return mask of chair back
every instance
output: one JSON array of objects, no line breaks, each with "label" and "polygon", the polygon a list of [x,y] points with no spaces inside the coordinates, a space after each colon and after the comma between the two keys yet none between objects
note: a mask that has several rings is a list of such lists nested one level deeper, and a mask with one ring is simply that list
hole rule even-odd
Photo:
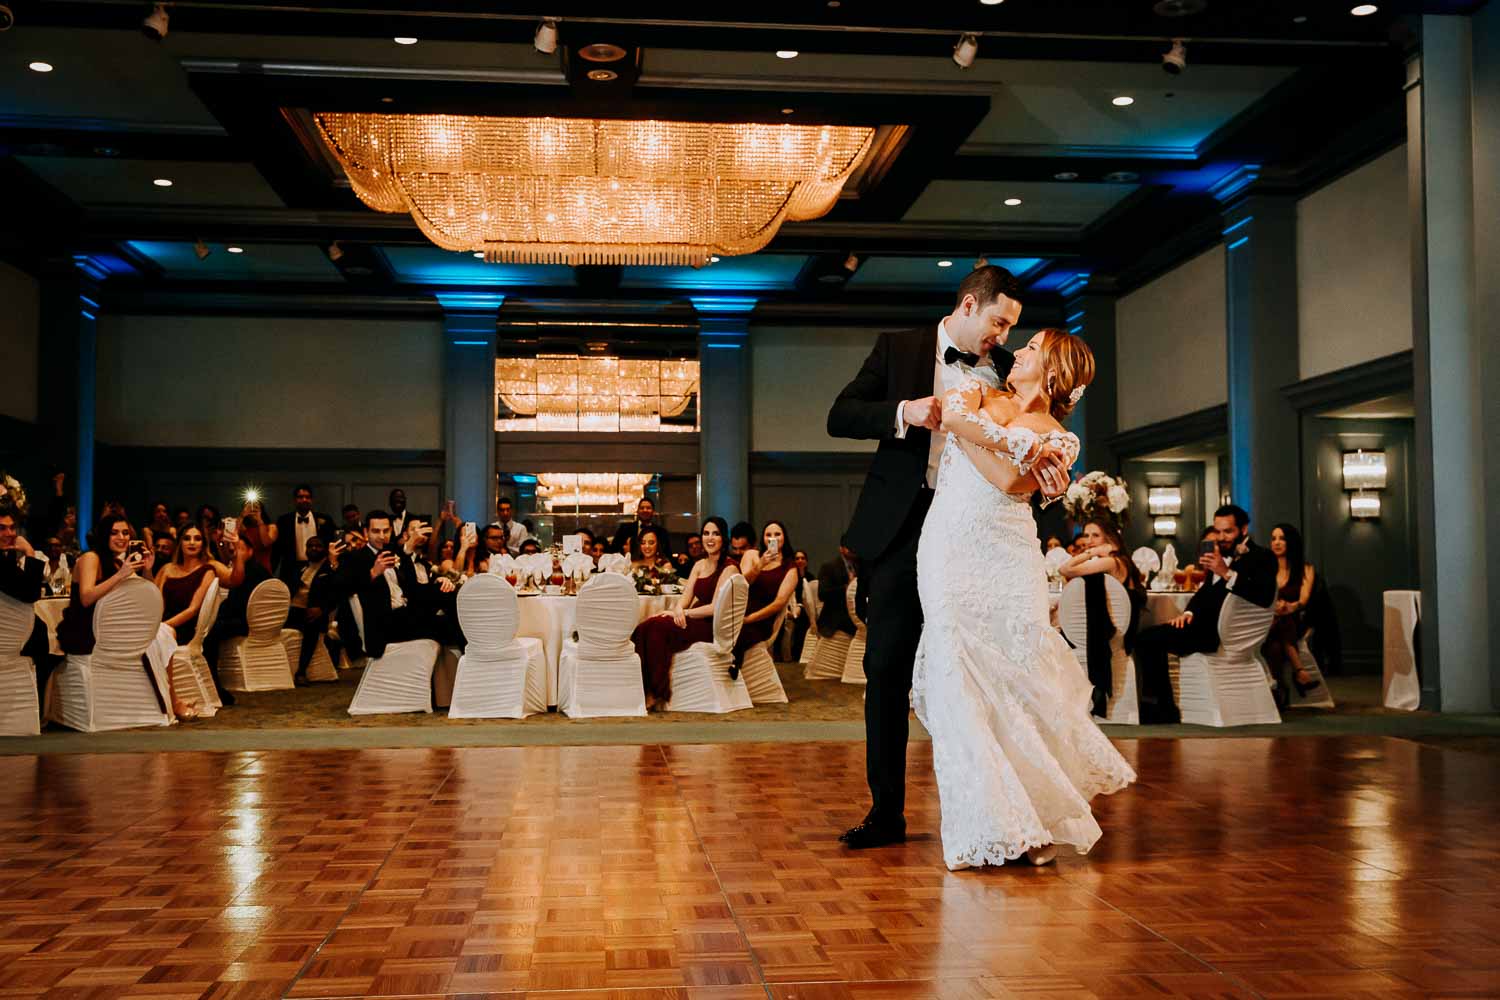
[{"label": "chair back", "polygon": [[18,655],[30,636],[36,616],[32,606],[13,599],[0,593],[0,656],[11,656]]},{"label": "chair back", "polygon": [[731,654],[741,631],[748,601],[748,585],[743,575],[737,573],[721,579],[714,601],[713,625],[715,648],[725,655]]},{"label": "chair back", "polygon": [[1238,657],[1248,657],[1264,643],[1274,622],[1274,614],[1270,608],[1262,608],[1230,592],[1226,597],[1218,619],[1222,653]]},{"label": "chair back", "polygon": [[857,626],[864,626],[865,622],[858,614],[856,608],[857,578],[850,581],[845,591],[845,599],[848,612],[851,619]]},{"label": "chair back", "polygon": [[595,660],[611,660],[629,658],[634,652],[631,636],[640,614],[640,603],[632,580],[628,577],[613,573],[601,573],[591,578],[579,591],[576,608],[576,622],[580,657]]},{"label": "chair back", "polygon": [[809,619],[815,629],[821,610],[821,604],[818,591],[818,581],[814,579],[806,579],[803,584],[803,602],[808,611]]},{"label": "chair back", "polygon": [[[1059,625],[1067,638],[1075,647],[1082,649],[1087,641],[1086,581],[1082,578],[1076,578],[1064,586],[1060,599],[1058,614]],[[1105,587],[1110,619],[1116,630],[1116,639],[1122,642],[1130,620],[1130,605],[1128,593],[1123,585],[1111,575],[1104,575]]]},{"label": "chair back", "polygon": [[96,653],[119,657],[140,657],[155,638],[162,620],[163,599],[160,590],[153,584],[138,577],[132,577],[114,588],[97,602],[93,619]]},{"label": "chair back", "polygon": [[366,640],[365,624],[362,609],[362,604],[358,595],[350,595],[348,603],[361,644]]},{"label": "chair back", "polygon": [[190,647],[201,650],[203,642],[209,630],[216,619],[219,607],[221,592],[220,580],[213,574],[200,607]]},{"label": "chair back", "polygon": [[514,640],[519,620],[519,606],[516,591],[503,577],[492,575],[475,575],[459,590],[456,601],[459,622],[469,646],[478,652],[494,653],[509,645]]},{"label": "chair back", "polygon": [[262,641],[277,637],[286,621],[290,604],[290,591],[284,582],[273,578],[262,582],[254,588],[247,603],[246,616],[249,636]]}]

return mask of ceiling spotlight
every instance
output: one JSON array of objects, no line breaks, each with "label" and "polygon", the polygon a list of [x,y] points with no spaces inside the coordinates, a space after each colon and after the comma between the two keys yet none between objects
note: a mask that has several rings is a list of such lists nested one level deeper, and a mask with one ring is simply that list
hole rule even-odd
[{"label": "ceiling spotlight", "polygon": [[715,263],[719,262],[721,258],[716,255],[711,255],[709,262],[711,263]]},{"label": "ceiling spotlight", "polygon": [[1139,174],[1135,172],[1122,170],[1109,173],[1102,178],[1106,183],[1133,183],[1139,180]]},{"label": "ceiling spotlight", "polygon": [[1163,71],[1172,76],[1180,75],[1187,68],[1187,60],[1185,44],[1182,39],[1173,39],[1171,48],[1161,56]]},{"label": "ceiling spotlight", "polygon": [[852,274],[859,268],[860,261],[856,254],[851,253],[847,256],[842,265],[844,269]]},{"label": "ceiling spotlight", "polygon": [[1373,4],[1359,4],[1350,9],[1350,13],[1355,16],[1367,16],[1376,13],[1379,9],[1377,5]]},{"label": "ceiling spotlight", "polygon": [[939,260],[936,265],[941,268],[948,268],[953,266],[953,261],[949,260]]},{"label": "ceiling spotlight", "polygon": [[1292,18],[1294,24],[1302,24],[1306,23],[1308,19],[1306,15],[1298,15]]},{"label": "ceiling spotlight", "polygon": [[472,255],[474,258],[483,260],[485,255],[483,252],[474,252]]},{"label": "ceiling spotlight", "polygon": [[232,245],[226,247],[226,251],[231,254],[240,254],[244,253],[244,249],[241,247]]},{"label": "ceiling spotlight", "polygon": [[794,59],[798,57],[800,53],[796,50],[783,49],[785,50],[777,50],[775,54],[778,58],[786,60]]},{"label": "ceiling spotlight", "polygon": [[539,23],[534,35],[534,47],[539,53],[551,55],[555,52],[557,45],[557,23],[555,19],[545,18]]},{"label": "ceiling spotlight", "polygon": [[588,71],[586,75],[589,80],[599,82],[606,82],[618,79],[618,73],[612,70],[606,69],[593,69]]},{"label": "ceiling spotlight", "polygon": [[1022,199],[1014,197],[1004,199],[1004,204],[1007,206],[1014,207],[1022,204]]},{"label": "ceiling spotlight", "polygon": [[1063,171],[1055,174],[1053,179],[1060,181],[1072,181],[1078,179],[1079,175],[1076,171]]},{"label": "ceiling spotlight", "polygon": [[994,6],[1004,2],[1004,0],[980,0],[980,4],[988,6]]},{"label": "ceiling spotlight", "polygon": [[379,99],[382,101],[380,102],[389,104],[395,101],[394,97],[386,96]]},{"label": "ceiling spotlight", "polygon": [[145,17],[141,23],[142,33],[148,38],[154,41],[161,41],[168,35],[169,17],[164,3],[155,3],[150,14]]},{"label": "ceiling spotlight", "polygon": [[173,186],[173,180],[166,178],[155,178],[152,183],[157,187],[168,188]]},{"label": "ceiling spotlight", "polygon": [[193,246],[193,250],[195,254],[200,261],[205,260],[210,256],[212,252],[208,246],[203,243],[201,239],[196,241]]},{"label": "ceiling spotlight", "polygon": [[399,36],[393,38],[393,42],[399,45],[407,46],[417,44],[419,40],[418,38],[409,36]]},{"label": "ceiling spotlight", "polygon": [[968,68],[972,66],[977,55],[978,47],[978,36],[971,33],[964,33],[960,37],[953,50],[952,60],[961,68]]},{"label": "ceiling spotlight", "polygon": [[29,64],[29,69],[35,72],[42,73],[48,73],[52,72],[54,68],[52,64],[42,61],[34,61]]},{"label": "ceiling spotlight", "polygon": [[1135,101],[1134,97],[1122,95],[1113,98],[1111,103],[1115,106],[1120,107],[1126,107],[1132,105]]},{"label": "ceiling spotlight", "polygon": [[344,251],[339,245],[338,241],[334,241],[329,247],[327,251],[327,255],[331,261],[336,262],[342,259],[344,255]]},{"label": "ceiling spotlight", "polygon": [[783,115],[790,115],[794,113],[796,109],[789,107],[785,107],[780,110]]}]

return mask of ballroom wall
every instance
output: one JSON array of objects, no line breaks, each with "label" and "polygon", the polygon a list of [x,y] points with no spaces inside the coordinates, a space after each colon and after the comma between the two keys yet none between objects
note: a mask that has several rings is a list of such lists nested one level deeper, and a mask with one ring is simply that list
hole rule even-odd
[{"label": "ballroom wall", "polygon": [[196,448],[287,448],[442,449],[442,326],[438,320],[104,315],[98,338],[98,440],[116,446]]},{"label": "ballroom wall", "polygon": [[1117,304],[1118,428],[1123,431],[1163,421],[1227,402],[1226,357],[1226,280],[1225,251],[1221,244],[1121,298]]},{"label": "ballroom wall", "polygon": [[0,359],[0,415],[34,423],[38,418],[38,380],[39,284],[34,278],[4,263],[0,263]]},{"label": "ballroom wall", "polygon": [[1410,220],[1407,208],[1407,153],[1404,144],[1300,200],[1297,211],[1298,298],[1300,377],[1306,379],[1412,348]]},{"label": "ballroom wall", "polygon": [[831,452],[874,451],[877,442],[829,438],[825,429],[828,410],[835,395],[861,367],[881,329],[873,328],[846,328],[754,326],[750,329],[752,416],[751,450],[757,452]]}]

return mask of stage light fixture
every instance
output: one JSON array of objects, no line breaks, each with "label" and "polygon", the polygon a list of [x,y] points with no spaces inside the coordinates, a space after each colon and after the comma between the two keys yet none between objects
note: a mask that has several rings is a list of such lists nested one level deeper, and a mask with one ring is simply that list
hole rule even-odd
[{"label": "stage light fixture", "polygon": [[1171,76],[1177,76],[1184,72],[1187,67],[1186,47],[1182,39],[1173,39],[1170,49],[1161,56],[1162,68],[1164,72]]},{"label": "stage light fixture", "polygon": [[534,48],[540,53],[549,55],[555,53],[557,46],[557,21],[552,18],[544,18],[537,26],[534,36]]},{"label": "stage light fixture", "polygon": [[953,50],[952,58],[955,64],[964,69],[970,68],[976,59],[978,50],[978,36],[972,33],[964,33],[960,37]]},{"label": "stage light fixture", "polygon": [[843,269],[852,274],[859,268],[860,260],[855,254],[850,253],[843,262]]},{"label": "stage light fixture", "polygon": [[198,260],[202,261],[207,259],[212,253],[211,249],[200,240],[194,241],[193,250]]},{"label": "stage light fixture", "polygon": [[169,16],[164,3],[155,3],[151,11],[141,22],[142,33],[151,40],[160,42],[167,36],[169,27]]},{"label": "stage light fixture", "polygon": [[244,249],[240,246],[232,245],[226,247],[226,251],[231,254],[240,254],[244,253]]},{"label": "stage light fixture", "polygon": [[335,241],[328,247],[327,254],[330,260],[336,263],[344,257],[344,251],[340,246],[338,241]]},{"label": "stage light fixture", "polygon": [[1113,98],[1111,103],[1117,107],[1127,107],[1132,105],[1136,102],[1133,97],[1126,95],[1121,95]]}]

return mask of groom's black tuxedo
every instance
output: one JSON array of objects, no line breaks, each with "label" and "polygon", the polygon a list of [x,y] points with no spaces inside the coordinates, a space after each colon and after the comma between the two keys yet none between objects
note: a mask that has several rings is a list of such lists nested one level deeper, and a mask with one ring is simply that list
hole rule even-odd
[{"label": "groom's black tuxedo", "polygon": [[[864,668],[867,680],[865,711],[867,743],[867,776],[873,803],[869,818],[876,825],[904,823],[905,765],[913,663],[923,624],[916,579],[916,552],[923,521],[933,495],[925,481],[932,434],[925,429],[910,428],[903,439],[897,437],[897,410],[902,401],[933,396],[938,322],[931,325],[907,331],[881,334],[860,371],[836,398],[828,415],[827,430],[832,437],[880,440],[848,530],[848,544],[862,560],[856,599],[869,626]],[[990,355],[1002,380],[1008,375],[1014,357],[998,348]]]}]

